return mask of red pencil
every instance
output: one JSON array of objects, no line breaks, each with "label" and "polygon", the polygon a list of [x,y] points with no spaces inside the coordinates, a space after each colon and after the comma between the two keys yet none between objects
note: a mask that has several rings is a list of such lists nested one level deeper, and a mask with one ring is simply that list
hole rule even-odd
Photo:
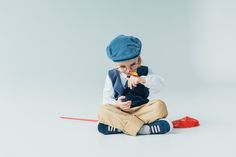
[{"label": "red pencil", "polygon": [[76,120],[85,121],[94,122],[98,122],[98,120],[94,119],[81,118],[77,117],[70,117],[60,116],[60,118],[70,120]]}]

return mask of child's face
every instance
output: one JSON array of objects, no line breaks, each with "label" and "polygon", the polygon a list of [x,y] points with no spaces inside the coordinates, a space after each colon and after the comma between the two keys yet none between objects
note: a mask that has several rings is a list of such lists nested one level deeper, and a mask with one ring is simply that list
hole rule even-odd
[{"label": "child's face", "polygon": [[135,72],[136,70],[140,65],[138,62],[138,59],[136,58],[128,61],[127,61],[116,63],[117,70],[118,69],[121,73],[125,73],[126,75],[130,75],[129,72]]}]

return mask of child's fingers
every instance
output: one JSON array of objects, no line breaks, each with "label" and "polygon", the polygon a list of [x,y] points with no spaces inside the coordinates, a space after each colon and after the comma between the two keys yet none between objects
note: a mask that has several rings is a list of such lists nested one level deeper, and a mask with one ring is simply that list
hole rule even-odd
[{"label": "child's fingers", "polygon": [[121,101],[126,98],[125,97],[125,96],[121,96],[117,99],[120,101]]},{"label": "child's fingers", "polygon": [[131,77],[132,78],[129,78],[128,82],[128,86],[131,90],[134,86],[135,88],[139,82],[137,77]]},{"label": "child's fingers", "polygon": [[126,111],[130,109],[130,106],[126,106],[120,109],[122,109],[122,110]]},{"label": "child's fingers", "polygon": [[122,108],[127,106],[128,102],[124,102],[120,103],[120,105]]},{"label": "child's fingers", "polygon": [[120,104],[120,108],[123,109],[130,108],[131,103],[129,102],[131,101],[127,101],[125,102],[124,102]]},{"label": "child's fingers", "polygon": [[124,99],[125,97],[126,96],[121,96],[117,99]]},{"label": "child's fingers", "polygon": [[129,107],[130,105],[131,107],[132,102],[130,99],[128,102]]},{"label": "child's fingers", "polygon": [[131,105],[131,101],[127,101],[123,104],[122,105],[123,108],[127,108],[128,106],[128,109]]},{"label": "child's fingers", "polygon": [[128,83],[130,89],[133,89],[131,88],[136,87],[135,82],[134,84],[134,80],[130,79]]},{"label": "child's fingers", "polygon": [[128,86],[131,90],[132,88],[132,84],[130,78],[128,81]]},{"label": "child's fingers", "polygon": [[133,81],[132,84],[133,87],[137,87],[135,86],[137,85],[135,81]]},{"label": "child's fingers", "polygon": [[131,88],[132,90],[135,86],[136,88],[136,84],[134,83],[131,84]]}]

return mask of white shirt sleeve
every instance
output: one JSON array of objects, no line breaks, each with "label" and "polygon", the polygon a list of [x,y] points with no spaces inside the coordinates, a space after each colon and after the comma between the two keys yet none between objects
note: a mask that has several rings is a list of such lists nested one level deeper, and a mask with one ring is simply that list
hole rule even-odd
[{"label": "white shirt sleeve", "polygon": [[140,77],[144,77],[146,81],[143,85],[147,87],[148,89],[149,87],[149,95],[148,99],[150,100],[158,98],[157,97],[157,93],[161,90],[164,85],[164,80],[161,76],[157,76],[159,75],[153,73],[150,68],[148,71],[148,75],[146,76],[142,76]]},{"label": "white shirt sleeve", "polygon": [[108,75],[106,77],[105,84],[103,90],[103,104],[115,104],[116,101],[114,95],[114,91],[112,83]]}]

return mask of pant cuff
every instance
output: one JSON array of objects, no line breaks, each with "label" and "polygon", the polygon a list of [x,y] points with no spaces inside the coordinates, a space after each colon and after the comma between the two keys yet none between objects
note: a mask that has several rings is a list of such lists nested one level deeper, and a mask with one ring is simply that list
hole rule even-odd
[{"label": "pant cuff", "polygon": [[140,119],[135,116],[131,116],[131,117],[126,124],[123,129],[124,129],[125,132],[130,135],[135,136],[136,136],[141,127],[144,125],[144,122]]}]

